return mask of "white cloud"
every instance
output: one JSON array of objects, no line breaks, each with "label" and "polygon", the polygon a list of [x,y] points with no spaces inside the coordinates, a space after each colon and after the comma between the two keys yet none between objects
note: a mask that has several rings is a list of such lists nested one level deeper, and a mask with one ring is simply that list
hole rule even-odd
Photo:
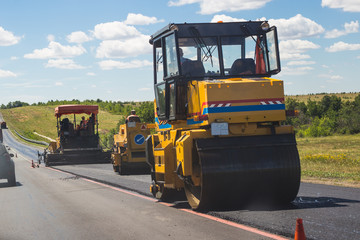
[{"label": "white cloud", "polygon": [[139,68],[142,67],[148,66],[152,66],[152,62],[151,62],[147,60],[134,60],[130,62],[126,62],[110,60],[100,61],[99,64],[100,68],[104,70],[121,69]]},{"label": "white cloud", "polygon": [[178,0],[177,2],[175,1],[169,1],[168,4],[170,6],[180,6],[189,4],[198,3],[202,1],[200,0]]},{"label": "white cloud", "polygon": [[88,72],[87,75],[90,76],[95,76],[96,74],[92,72]]},{"label": "white cloud", "polygon": [[339,81],[339,80],[343,79],[343,77],[339,75],[325,74],[320,74],[317,76],[321,78],[325,78],[327,79],[326,82],[333,83],[338,83]]},{"label": "white cloud", "polygon": [[[304,17],[300,14],[297,15],[288,19],[268,19],[270,25],[274,25],[277,27],[278,33],[280,39],[297,39],[306,37],[310,37],[319,35],[324,32],[324,28],[311,19]],[[235,18],[222,14],[220,15],[215,15],[211,21],[212,22],[216,22],[221,21],[226,22],[247,21],[249,20]],[[258,21],[264,21],[267,19],[265,17],[256,19]],[[255,19],[250,19],[253,20]]]},{"label": "white cloud", "polygon": [[17,44],[21,39],[21,37],[16,36],[11,32],[6,30],[0,26],[0,46],[9,46]]},{"label": "white cloud", "polygon": [[129,13],[126,20],[124,22],[125,24],[132,25],[148,25],[157,23],[162,22],[164,22],[164,20],[159,20],[155,17],[151,17],[145,16],[141,14],[139,14]]},{"label": "white cloud", "polygon": [[61,82],[55,82],[55,86],[63,86],[63,83]]},{"label": "white cloud", "polygon": [[336,80],[343,79],[343,77],[339,75],[333,75],[329,78]]},{"label": "white cloud", "polygon": [[311,19],[304,17],[300,14],[297,14],[297,15],[288,19],[270,19],[268,20],[270,25],[274,25],[277,27],[278,33],[280,39],[297,39],[307,37],[316,36],[324,32],[324,28]]},{"label": "white cloud", "polygon": [[80,43],[80,44],[84,42],[87,42],[92,40],[91,37],[90,37],[85,33],[81,31],[75,31],[77,32],[72,32],[71,34],[67,36],[67,41],[71,43]]},{"label": "white cloud", "polygon": [[335,43],[331,46],[327,48],[326,49],[327,52],[336,52],[349,50],[351,51],[360,50],[360,44],[351,44],[340,41],[340,42]]},{"label": "white cloud", "polygon": [[16,76],[18,75],[10,71],[6,70],[1,70],[0,68],[0,78],[14,77],[18,77]]},{"label": "white cloud", "polygon": [[47,40],[50,42],[55,41],[55,36],[51,34],[50,34],[47,36]]},{"label": "white cloud", "polygon": [[280,53],[281,57],[280,56],[281,60],[291,60],[295,59],[298,60],[307,59],[311,58],[310,55],[297,53],[290,53],[285,51],[281,51]]},{"label": "white cloud", "polygon": [[179,0],[177,1],[169,1],[168,4],[170,6],[181,6],[189,4],[198,3],[200,4],[200,9],[199,13],[204,15],[208,14],[212,14],[223,11],[234,12],[236,11],[247,10],[257,9],[265,6],[265,4],[273,0],[221,0],[223,1],[215,0]]},{"label": "white cloud", "polygon": [[35,49],[32,53],[26,54],[25,53],[24,58],[33,59],[40,59],[59,58],[69,58],[81,55],[85,53],[86,53],[86,49],[79,45],[77,46],[64,46],[57,42],[51,41],[48,47],[47,48],[39,49]]},{"label": "white cloud", "polygon": [[349,12],[360,12],[360,1],[356,0],[322,0],[321,6],[323,7],[336,8],[340,8],[344,10],[342,11]]},{"label": "white cloud", "polygon": [[292,60],[307,59],[311,57],[302,53],[304,53],[309,50],[320,48],[320,46],[309,41],[305,40],[301,40],[297,39],[298,40],[291,40],[281,41],[279,44],[281,59],[284,60]]},{"label": "white cloud", "polygon": [[308,73],[310,71],[314,69],[315,68],[311,67],[306,66],[304,67],[291,68],[289,67],[283,67],[281,72],[281,76],[285,75],[289,75],[293,76],[298,75],[304,75]]},{"label": "white cloud", "polygon": [[97,48],[96,55],[97,58],[118,58],[135,57],[139,55],[144,54],[151,53],[152,49],[151,45],[149,43],[149,36],[145,35],[141,35],[135,38],[123,40],[122,41],[118,40],[110,40],[101,42],[99,47]]},{"label": "white cloud", "polygon": [[93,88],[96,88],[96,85],[94,84],[90,86]]},{"label": "white cloud", "polygon": [[342,79],[344,78],[339,75],[324,74],[319,74],[318,77],[322,78],[337,79]]},{"label": "white cloud", "polygon": [[77,64],[71,59],[50,59],[46,65],[45,63],[45,67],[47,68],[51,68],[68,69],[82,69],[86,68],[82,66]]},{"label": "white cloud", "polygon": [[289,66],[298,66],[307,65],[311,65],[315,64],[315,61],[291,61],[286,64]]},{"label": "white cloud", "polygon": [[344,30],[333,29],[333,30],[326,32],[325,37],[326,38],[336,38],[341,36],[346,35],[350,33],[357,33],[359,29],[359,22],[357,21],[352,21],[349,23],[345,23],[344,26]]},{"label": "white cloud", "polygon": [[115,22],[110,22],[98,24],[94,27],[94,29],[93,33],[96,38],[102,40],[116,40],[132,38],[141,35],[141,34],[135,27],[126,25],[126,24],[122,22],[114,21]]},{"label": "white cloud", "polygon": [[19,58],[15,56],[13,56],[9,59],[11,60],[15,61],[13,60],[18,60]]},{"label": "white cloud", "polygon": [[212,18],[211,22],[217,22],[221,21],[226,22],[239,22],[246,21],[248,20],[235,18],[222,14],[220,15],[216,15]]}]

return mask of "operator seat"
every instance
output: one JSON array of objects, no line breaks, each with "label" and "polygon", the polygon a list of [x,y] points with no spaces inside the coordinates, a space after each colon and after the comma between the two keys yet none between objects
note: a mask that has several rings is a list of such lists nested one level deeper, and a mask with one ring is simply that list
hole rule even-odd
[{"label": "operator seat", "polygon": [[205,74],[205,70],[202,62],[200,61],[195,61],[190,60],[183,62],[181,66],[182,68],[182,75],[185,76],[195,77],[198,76],[204,76]]},{"label": "operator seat", "polygon": [[135,122],[140,123],[141,121],[140,122],[140,117],[136,116],[131,116],[128,118],[128,122]]},{"label": "operator seat", "polygon": [[250,58],[246,58],[244,59],[236,59],[232,65],[231,69],[230,70],[230,75],[238,75],[242,74],[246,75],[255,74],[255,64],[254,59]]}]

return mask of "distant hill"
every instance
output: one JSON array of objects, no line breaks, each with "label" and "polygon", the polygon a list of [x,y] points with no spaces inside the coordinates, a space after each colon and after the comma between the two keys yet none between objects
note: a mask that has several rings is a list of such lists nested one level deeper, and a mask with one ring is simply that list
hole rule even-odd
[{"label": "distant hill", "polygon": [[[36,132],[40,134],[54,139],[57,137],[56,118],[54,115],[54,108],[57,106],[26,106],[24,107],[20,107],[8,109],[1,109],[0,111],[2,114],[4,119],[7,123],[10,129],[18,131],[22,135],[29,138],[36,140],[46,141],[50,141],[42,138],[32,133]],[[111,129],[114,129],[119,121],[123,116],[109,113],[109,112],[100,110],[98,117],[99,119],[99,132],[100,136],[105,135],[110,132]],[[79,121],[82,118],[78,117]]]}]

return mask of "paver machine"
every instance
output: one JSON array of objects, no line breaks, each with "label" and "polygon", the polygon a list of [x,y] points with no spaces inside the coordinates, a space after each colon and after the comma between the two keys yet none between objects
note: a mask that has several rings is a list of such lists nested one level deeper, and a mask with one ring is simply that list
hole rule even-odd
[{"label": "paver machine", "polygon": [[232,206],[241,207],[258,201],[279,204],[291,202],[297,195],[300,182],[300,164],[293,127],[281,124],[286,118],[284,100],[284,82],[270,77],[280,72],[280,62],[276,27],[265,21],[247,21],[249,22],[213,23],[198,23],[170,24],[151,36],[150,42],[153,46],[155,105],[155,121],[157,125],[156,134],[149,136],[146,141],[146,156],[151,169],[152,184],[149,189],[155,197],[164,200],[172,197],[179,190],[184,189],[188,202],[193,209],[222,208]]},{"label": "paver machine", "polygon": [[[55,115],[57,119],[57,130],[58,136],[55,141],[50,142],[49,146],[44,152],[44,159],[46,167],[47,166],[77,164],[105,163],[110,163],[110,152],[104,152],[100,146],[99,142],[98,125],[98,112],[99,110],[97,105],[61,105],[55,108]],[[83,115],[81,121],[75,117]]]},{"label": "paver machine", "polygon": [[150,168],[146,161],[145,154],[145,140],[150,134],[150,128],[156,128],[154,124],[145,123],[141,123],[139,117],[132,117],[131,121],[130,121],[125,124],[120,125],[118,133],[114,135],[114,148],[111,157],[112,162],[114,171],[119,173],[120,175],[129,174],[150,174]]}]

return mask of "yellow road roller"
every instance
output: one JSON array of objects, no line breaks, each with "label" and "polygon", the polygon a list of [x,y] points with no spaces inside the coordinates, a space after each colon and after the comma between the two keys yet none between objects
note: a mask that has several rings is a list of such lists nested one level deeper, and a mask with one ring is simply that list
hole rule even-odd
[{"label": "yellow road roller", "polygon": [[150,134],[150,128],[156,128],[154,124],[145,123],[141,123],[139,118],[134,121],[130,121],[125,124],[120,125],[119,129],[119,133],[114,135],[114,147],[111,156],[114,171],[119,173],[120,175],[131,174],[146,174],[150,173],[150,168],[146,161],[145,154],[145,140]]},{"label": "yellow road roller", "polygon": [[234,206],[245,206],[256,201],[280,204],[291,202],[297,195],[300,183],[300,162],[293,127],[281,124],[286,118],[284,99],[284,82],[270,77],[280,72],[280,62],[277,29],[265,21],[247,21],[249,22],[213,23],[199,23],[169,24],[151,36],[150,43],[153,47],[156,134],[150,135],[146,140],[146,159],[151,168],[152,183],[149,189],[155,197],[164,200],[173,197],[176,192],[184,189],[189,204],[195,210]]}]

